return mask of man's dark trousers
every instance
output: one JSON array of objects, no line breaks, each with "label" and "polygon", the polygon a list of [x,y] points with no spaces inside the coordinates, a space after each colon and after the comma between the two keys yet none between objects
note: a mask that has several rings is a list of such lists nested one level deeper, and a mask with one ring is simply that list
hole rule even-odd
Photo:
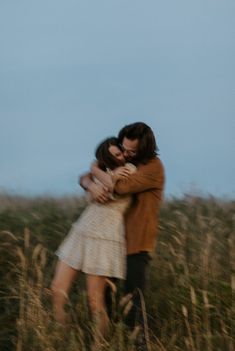
[{"label": "man's dark trousers", "polygon": [[132,329],[137,325],[144,326],[143,313],[143,299],[146,287],[148,270],[149,270],[149,266],[150,256],[148,252],[144,251],[136,254],[132,254],[127,256],[127,272],[124,289],[126,294],[131,293],[133,294],[132,303],[133,301],[133,306],[128,314],[126,320],[126,324]]},{"label": "man's dark trousers", "polygon": [[[133,301],[133,306],[129,312],[127,316],[125,321],[128,326],[132,329],[137,325],[143,326],[143,315],[141,299],[140,295],[144,295],[146,287],[148,271],[149,269],[150,256],[148,252],[144,251],[136,254],[127,255],[127,270],[126,279],[124,285],[124,293],[125,295],[130,293],[133,294],[132,303]],[[114,319],[115,312],[113,309],[113,303],[111,291],[110,287],[107,287],[105,297],[106,305],[109,317]],[[112,279],[114,283],[118,283],[118,279]]]}]

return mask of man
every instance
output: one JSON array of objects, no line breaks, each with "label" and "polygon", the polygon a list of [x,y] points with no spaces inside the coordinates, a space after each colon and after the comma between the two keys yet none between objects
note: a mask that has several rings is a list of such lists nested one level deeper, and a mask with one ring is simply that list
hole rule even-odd
[{"label": "man", "polygon": [[[118,194],[133,194],[133,203],[127,212],[125,220],[126,229],[127,251],[127,274],[125,284],[125,294],[133,294],[133,307],[130,312],[127,319],[127,324],[132,328],[137,324],[143,327],[143,321],[141,312],[142,298],[146,288],[146,278],[149,266],[150,256],[149,254],[154,251],[155,247],[156,236],[160,204],[164,186],[164,169],[162,163],[157,155],[157,147],[154,135],[150,127],[141,122],[132,124],[128,125],[121,129],[118,136],[126,161],[134,163],[137,167],[137,171],[128,177],[117,181],[114,187],[114,191]],[[91,176],[86,175],[80,178],[80,182],[81,186],[90,192],[94,200],[103,203],[108,201],[107,189],[97,186],[92,180]],[[138,350],[148,350],[145,346],[145,341],[140,338]],[[144,340],[144,332],[139,334]]]}]

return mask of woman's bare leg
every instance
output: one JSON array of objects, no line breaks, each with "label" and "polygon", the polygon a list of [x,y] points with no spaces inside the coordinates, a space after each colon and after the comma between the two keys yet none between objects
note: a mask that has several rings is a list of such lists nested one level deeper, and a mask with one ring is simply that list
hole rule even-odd
[{"label": "woman's bare leg", "polygon": [[68,300],[68,294],[70,290],[71,286],[77,275],[78,271],[69,266],[65,263],[61,261],[58,261],[56,268],[54,277],[51,284],[51,288],[53,304],[53,308],[55,319],[61,324],[65,325],[68,320],[68,316],[64,309],[65,304]]},{"label": "woman's bare leg", "polygon": [[91,350],[99,350],[102,343],[108,330],[109,323],[109,319],[106,311],[105,304],[105,297],[106,277],[99,276],[93,275],[87,275],[87,287],[89,304],[90,308],[95,324],[95,329],[94,342]]}]

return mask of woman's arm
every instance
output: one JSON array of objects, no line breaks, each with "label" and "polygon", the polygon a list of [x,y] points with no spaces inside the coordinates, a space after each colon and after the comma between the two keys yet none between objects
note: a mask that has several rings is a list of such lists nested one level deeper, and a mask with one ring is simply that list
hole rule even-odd
[{"label": "woman's arm", "polygon": [[113,189],[113,183],[111,174],[110,174],[107,172],[105,172],[98,167],[96,163],[93,163],[91,166],[91,171],[92,175],[96,177],[111,193]]}]

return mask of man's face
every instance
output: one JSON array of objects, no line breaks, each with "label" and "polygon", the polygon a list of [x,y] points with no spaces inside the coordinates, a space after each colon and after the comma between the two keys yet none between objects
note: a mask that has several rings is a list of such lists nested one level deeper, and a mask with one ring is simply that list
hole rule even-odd
[{"label": "man's face", "polygon": [[121,145],[123,152],[124,158],[125,156],[126,161],[130,161],[136,157],[138,152],[139,142],[139,140],[137,139],[131,140],[125,137],[124,138]]}]

